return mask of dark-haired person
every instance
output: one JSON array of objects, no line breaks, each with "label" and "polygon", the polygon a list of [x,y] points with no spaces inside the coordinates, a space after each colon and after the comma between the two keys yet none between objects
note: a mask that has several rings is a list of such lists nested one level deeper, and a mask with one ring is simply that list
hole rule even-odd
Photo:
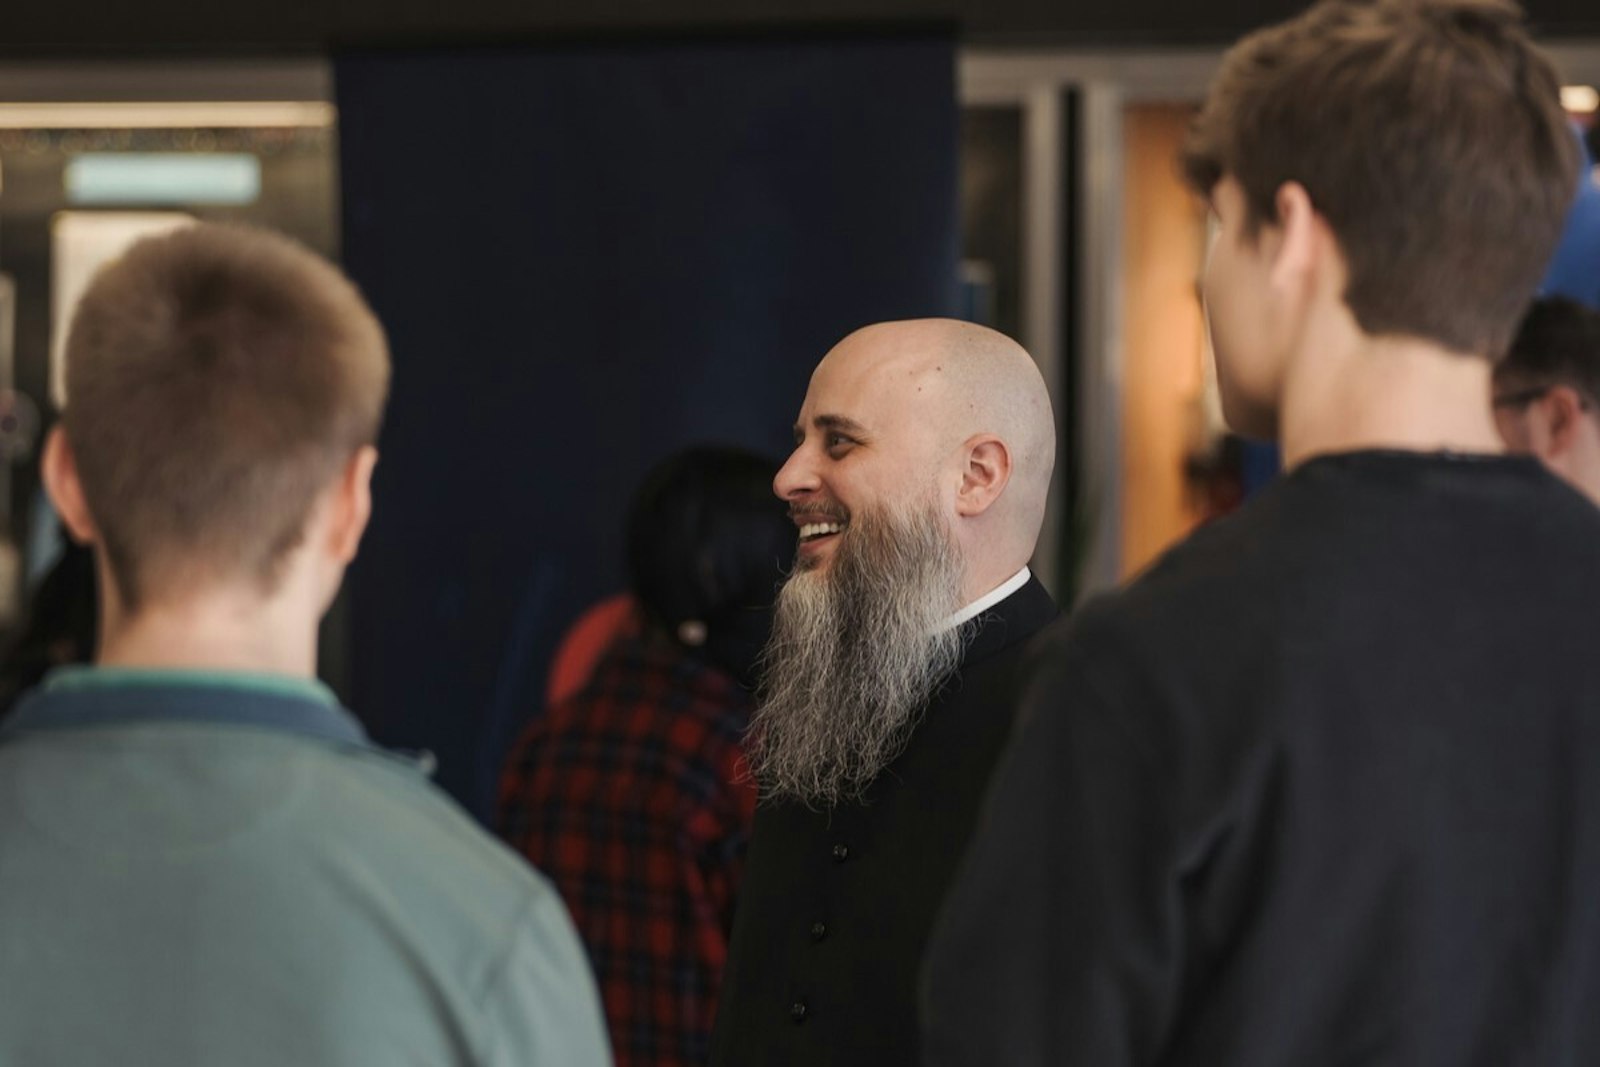
[{"label": "dark-haired person", "polygon": [[592,980],[559,896],[431,785],[415,762],[377,749],[314,674],[317,627],[355,553],[370,512],[369,482],[390,370],[385,336],[360,295],[336,269],[292,241],[263,231],[200,225],[141,242],[95,277],[74,317],[66,348],[67,409],[46,447],[42,471],[52,502],[72,536],[93,548],[99,577],[100,637],[94,665],[58,670],[22,700],[0,731],[0,1063],[350,1067],[373,1064],[602,1066],[610,1060]]},{"label": "dark-haired person", "polygon": [[1493,404],[1498,428],[1510,451],[1534,454],[1553,471],[1596,502],[1600,503],[1600,384],[1600,311],[1563,297],[1547,297],[1536,301],[1525,317],[1507,355],[1495,366]]},{"label": "dark-haired person", "polygon": [[918,1064],[916,981],[925,941],[978,812],[992,770],[1010,729],[1025,645],[1058,612],[1028,568],[1042,521],[1054,458],[1054,426],[1046,384],[1030,355],[1007,336],[951,319],[869,325],[841,340],[815,369],[794,428],[796,447],[773,483],[801,534],[797,559],[778,601],[751,738],[751,761],[762,789],[715,1031],[712,1062],[719,1067],[886,1067]]},{"label": "dark-haired person", "polygon": [[92,551],[65,538],[60,555],[45,574],[29,603],[27,624],[6,652],[0,668],[0,720],[10,711],[19,697],[36,686],[52,669],[91,661],[98,626],[96,616],[95,564]]},{"label": "dark-haired person", "polygon": [[598,977],[618,1067],[702,1067],[708,1059],[711,1028],[756,797],[741,748],[753,705],[750,689],[784,565],[793,557],[796,532],[769,489],[778,464],[740,449],[701,446],[673,456],[652,470],[635,495],[626,529],[631,594],[643,617],[601,655],[586,684],[530,723],[509,759],[502,782],[497,825],[507,840],[552,879],[569,905]]},{"label": "dark-haired person", "polygon": [[1247,37],[1227,56],[1184,150],[1185,174],[1219,222],[1203,281],[1225,412],[1234,430],[1281,441],[1287,473],[1239,512],[1196,533],[1126,590],[1087,608],[1041,642],[1017,731],[930,953],[925,989],[926,1062],[934,1067],[1376,1067],[1538,1067],[1600,1062],[1600,659],[1592,643],[1600,586],[1600,511],[1529,457],[1504,456],[1488,404],[1492,360],[1506,349],[1545,269],[1573,194],[1576,161],[1553,67],[1528,40],[1517,7],[1495,0],[1324,0],[1290,21]]}]

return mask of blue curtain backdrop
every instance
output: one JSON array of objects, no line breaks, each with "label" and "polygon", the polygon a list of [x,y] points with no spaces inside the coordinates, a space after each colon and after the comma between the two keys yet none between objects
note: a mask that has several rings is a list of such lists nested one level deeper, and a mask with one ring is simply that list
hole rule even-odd
[{"label": "blue curtain backdrop", "polygon": [[381,743],[436,752],[441,783],[481,817],[488,814],[501,759],[523,722],[540,711],[548,658],[564,629],[587,604],[622,587],[621,526],[628,495],[651,462],[691,442],[732,442],[783,455],[813,364],[845,332],[874,320],[952,313],[957,307],[957,126],[953,44],[947,39],[709,43],[345,54],[335,61],[341,148],[345,263],[389,330],[396,371],[375,486],[375,518],[352,577],[352,703]]}]

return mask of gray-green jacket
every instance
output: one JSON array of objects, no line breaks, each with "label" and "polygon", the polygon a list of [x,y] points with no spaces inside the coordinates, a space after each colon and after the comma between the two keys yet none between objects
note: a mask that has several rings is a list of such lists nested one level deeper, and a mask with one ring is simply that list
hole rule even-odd
[{"label": "gray-green jacket", "polygon": [[0,731],[0,1066],[261,1067],[472,1065],[603,1067],[611,1061],[591,972],[562,903],[546,881],[483,832],[433,785],[414,762],[372,747],[353,718],[316,683],[237,675],[181,675],[82,668],[59,672],[22,702]]}]

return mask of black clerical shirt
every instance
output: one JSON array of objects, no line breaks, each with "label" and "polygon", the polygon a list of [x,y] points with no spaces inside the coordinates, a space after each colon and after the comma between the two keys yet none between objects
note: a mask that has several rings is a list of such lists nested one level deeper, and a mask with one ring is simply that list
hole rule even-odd
[{"label": "black clerical shirt", "polygon": [[1234,517],[1201,531],[1139,581],[1041,639],[1042,665],[929,955],[924,1041],[928,1067],[1346,1067],[1492,1067],[1600,1064],[1600,510],[1528,459],[1365,452],[1312,459]]},{"label": "black clerical shirt", "polygon": [[1033,579],[983,615],[957,675],[930,705],[905,750],[871,785],[864,801],[817,812],[790,801],[758,806],[713,1039],[713,1064],[719,1067],[916,1067],[916,978],[928,931],[971,831],[986,784],[1011,727],[1025,642],[1057,615],[1055,606],[1041,585]]}]

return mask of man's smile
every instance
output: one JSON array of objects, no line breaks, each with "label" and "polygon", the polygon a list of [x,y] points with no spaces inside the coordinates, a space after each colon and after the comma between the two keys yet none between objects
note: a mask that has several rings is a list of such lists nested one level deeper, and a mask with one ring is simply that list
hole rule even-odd
[{"label": "man's smile", "polygon": [[799,534],[801,542],[808,542],[828,536],[840,533],[846,528],[845,524],[833,522],[820,522],[803,525],[800,529]]},{"label": "man's smile", "polygon": [[849,517],[838,510],[814,508],[806,509],[792,508],[789,515],[799,528],[799,540],[798,549],[802,558],[815,557],[824,552],[849,526]]}]

